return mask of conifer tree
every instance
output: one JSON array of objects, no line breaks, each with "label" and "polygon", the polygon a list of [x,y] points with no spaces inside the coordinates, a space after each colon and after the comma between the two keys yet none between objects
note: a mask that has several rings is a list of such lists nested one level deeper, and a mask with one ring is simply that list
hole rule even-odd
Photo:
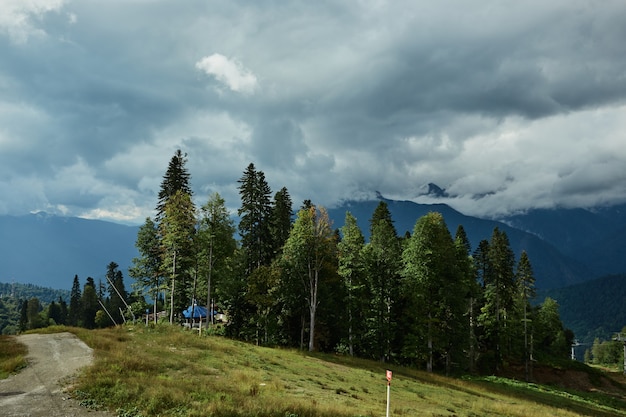
[{"label": "conifer tree", "polygon": [[[431,212],[418,220],[402,255],[403,265],[403,291],[408,301],[406,314],[417,326],[413,328],[412,342],[407,345],[415,349],[414,358],[425,357],[427,371],[433,372],[435,357],[441,357],[445,362],[445,371],[450,372],[453,351],[456,347],[460,352],[462,336],[467,334],[463,315],[465,311],[466,283],[458,265],[457,250],[441,213]],[[426,346],[419,346],[418,340],[426,340]]]},{"label": "conifer tree", "polygon": [[253,163],[250,163],[239,181],[239,192],[241,200],[241,206],[238,211],[240,218],[238,229],[241,237],[241,247],[246,257],[246,273],[250,274],[253,270],[263,265],[269,267],[273,254],[273,244],[271,234],[271,222],[272,208],[270,199],[271,191],[262,171],[257,171]]},{"label": "conifer tree", "polygon": [[275,194],[271,214],[271,232],[273,244],[273,257],[277,256],[281,251],[284,244],[289,236],[292,223],[292,200],[286,187],[284,187]]},{"label": "conifer tree", "polygon": [[126,309],[126,304],[127,294],[125,289],[122,272],[118,269],[119,265],[114,262],[110,262],[107,267],[106,278],[107,282],[108,298],[107,309],[117,323],[124,321],[124,313]]},{"label": "conifer tree", "polygon": [[95,322],[96,314],[100,307],[97,297],[95,282],[92,277],[88,277],[84,286],[80,302],[81,306],[81,319],[79,324],[83,327],[90,329],[95,328]]},{"label": "conifer tree", "polygon": [[67,321],[70,326],[78,326],[80,320],[82,316],[81,307],[81,300],[82,294],[79,281],[78,275],[75,275],[72,286],[70,294],[70,303],[69,308],[68,317]]},{"label": "conifer tree", "polygon": [[163,275],[171,277],[170,298],[170,322],[173,323],[175,314],[181,314],[191,301],[193,280],[189,276],[190,267],[195,263],[194,239],[196,230],[195,208],[191,200],[190,195],[179,190],[169,198],[166,204],[163,218],[159,226],[160,230],[163,257],[162,261]]},{"label": "conifer tree", "polygon": [[514,303],[516,288],[514,269],[515,265],[515,256],[510,246],[507,234],[496,227],[493,232],[489,246],[488,259],[489,273],[484,283],[484,293],[485,303],[481,310],[479,318],[485,332],[485,336],[488,343],[488,348],[494,349],[496,370],[500,369],[504,354],[510,354],[511,322],[514,311]]},{"label": "conifer tree", "polygon": [[364,319],[363,314],[368,301],[365,296],[365,266],[363,258],[363,249],[365,245],[365,239],[359,227],[358,227],[356,218],[348,211],[346,213],[344,226],[341,229],[342,238],[338,244],[338,273],[342,277],[347,293],[346,307],[348,319],[348,350],[350,355],[353,356],[355,351],[354,346],[360,340],[363,335],[364,329]]},{"label": "conifer tree", "polygon": [[532,320],[529,318],[531,309],[530,302],[536,295],[535,282],[535,278],[529,258],[526,251],[522,251],[517,267],[516,278],[519,288],[519,303],[523,312],[522,316],[524,336],[524,352],[525,374],[526,381],[531,380],[531,366],[532,348],[529,344],[530,331],[529,324]]},{"label": "conifer tree", "polygon": [[181,149],[178,149],[170,161],[167,169],[162,181],[160,190],[158,194],[158,203],[156,209],[157,212],[156,217],[157,224],[161,221],[165,211],[165,206],[170,197],[172,197],[178,190],[190,196],[193,196],[190,184],[190,175],[186,167],[187,159],[187,155],[182,153]]},{"label": "conifer tree", "polygon": [[471,246],[463,225],[458,225],[454,240],[457,256],[457,261],[464,284],[467,289],[466,299],[467,305],[467,309],[466,313],[467,317],[469,331],[468,340],[468,364],[470,372],[475,372],[475,361],[478,354],[477,349],[478,345],[476,332],[477,318],[478,313],[477,302],[481,293],[481,288],[477,281],[474,260],[471,255]]},{"label": "conifer tree", "polygon": [[368,327],[367,332],[364,338],[370,356],[384,362],[390,359],[392,352],[392,342],[395,337],[396,316],[400,313],[398,305],[402,247],[386,202],[381,201],[375,210],[370,221],[370,242],[363,248],[369,297],[372,303],[365,314]]}]

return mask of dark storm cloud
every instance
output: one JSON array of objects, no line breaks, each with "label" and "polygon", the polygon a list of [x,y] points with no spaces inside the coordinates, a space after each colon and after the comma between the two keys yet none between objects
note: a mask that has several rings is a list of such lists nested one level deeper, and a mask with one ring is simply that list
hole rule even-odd
[{"label": "dark storm cloud", "polygon": [[624,179],[626,111],[626,7],[622,1],[389,2],[374,0],[317,3],[293,1],[283,3],[128,1],[1,0],[0,46],[0,191],[7,197],[0,208],[5,214],[44,209],[74,215],[140,222],[154,209],[155,195],[168,162],[177,148],[187,152],[196,196],[202,204],[210,192],[220,192],[232,208],[238,206],[237,181],[250,161],[264,171],[274,191],[286,185],[297,203],[306,198],[328,206],[343,199],[371,196],[377,190],[390,197],[415,199],[430,181],[448,189],[454,206],[470,214],[495,215],[526,208],[560,205],[585,206],[625,201]]}]

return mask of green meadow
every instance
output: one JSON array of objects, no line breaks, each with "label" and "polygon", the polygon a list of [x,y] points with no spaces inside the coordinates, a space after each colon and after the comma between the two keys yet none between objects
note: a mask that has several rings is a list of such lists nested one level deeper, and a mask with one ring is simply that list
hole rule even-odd
[{"label": "green meadow", "polygon": [[[156,416],[354,417],[359,416],[385,416],[387,392],[386,364],[343,356],[261,347],[212,335],[204,335],[168,325],[148,327],[138,326],[91,330],[57,327],[45,331],[72,331],[95,350],[95,364],[84,370],[72,387],[73,394],[85,407],[110,410],[123,417]],[[558,383],[544,385],[494,377],[470,377],[450,378],[409,368],[390,366],[393,376],[390,393],[390,416],[455,416],[459,417],[498,416],[626,416],[626,392],[618,376],[610,377],[594,369],[578,364],[572,372],[593,384],[581,390],[560,388]],[[559,369],[564,379],[568,377],[568,369]]]}]

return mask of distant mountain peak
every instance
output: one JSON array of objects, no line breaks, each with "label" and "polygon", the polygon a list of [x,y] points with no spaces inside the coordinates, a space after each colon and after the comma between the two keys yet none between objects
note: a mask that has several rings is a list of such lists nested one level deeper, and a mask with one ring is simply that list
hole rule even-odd
[{"label": "distant mountain peak", "polygon": [[428,187],[427,188],[427,190],[420,195],[424,195],[438,198],[444,198],[449,197],[449,195],[446,190],[440,187],[436,184],[431,182],[427,184],[424,188]]}]

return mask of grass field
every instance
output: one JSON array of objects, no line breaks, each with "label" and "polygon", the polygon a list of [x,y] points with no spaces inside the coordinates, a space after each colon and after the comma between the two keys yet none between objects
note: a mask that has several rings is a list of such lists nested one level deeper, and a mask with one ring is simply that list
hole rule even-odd
[{"label": "grass field", "polygon": [[[167,325],[147,328],[139,325],[92,331],[77,329],[55,329],[72,331],[95,350],[96,363],[82,374],[74,388],[74,394],[86,407],[114,409],[121,416],[182,416],[331,417],[385,416],[387,389],[384,364],[335,355],[310,354],[293,350],[263,348],[215,336],[206,336]],[[610,390],[604,391],[601,384],[591,392],[566,391],[552,386],[523,383],[501,378],[448,378],[407,368],[391,367],[393,374],[390,414],[394,416],[525,416],[626,416],[626,393],[619,383],[613,383]]]},{"label": "grass field", "polygon": [[25,357],[27,353],[26,347],[18,342],[14,337],[4,335],[0,335],[0,379],[5,379],[11,374],[26,366],[26,362]]}]

